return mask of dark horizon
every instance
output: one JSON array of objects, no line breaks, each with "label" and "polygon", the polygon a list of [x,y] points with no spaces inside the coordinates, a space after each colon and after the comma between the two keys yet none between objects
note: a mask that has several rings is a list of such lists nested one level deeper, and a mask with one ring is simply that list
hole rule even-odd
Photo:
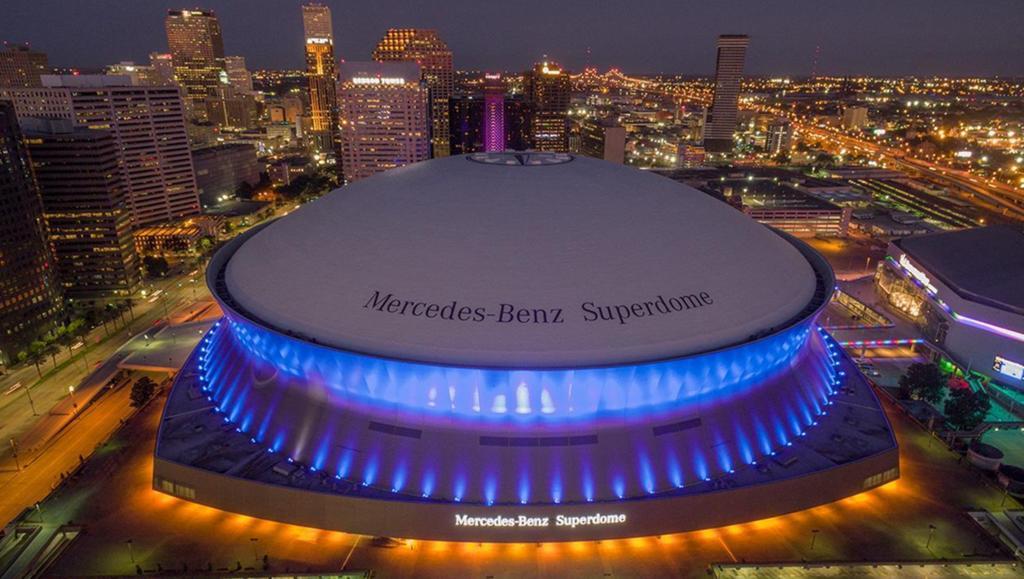
[{"label": "dark horizon", "polygon": [[[971,3],[958,0],[907,0],[897,3],[869,0],[846,4],[791,0],[768,3],[740,0],[700,3],[637,0],[628,4],[628,13],[614,4],[572,0],[556,3],[523,0],[513,5],[475,2],[471,0],[382,0],[360,4],[325,0],[332,9],[338,58],[369,61],[371,49],[388,27],[435,27],[453,51],[456,68],[466,70],[524,70],[545,54],[574,71],[591,65],[602,71],[613,66],[629,73],[707,75],[713,72],[715,38],[720,34],[750,34],[747,72],[752,76],[863,75],[886,76],[1024,76],[1024,44],[1024,11],[1016,0]],[[167,8],[192,8],[184,2],[116,0],[72,3],[53,0],[6,0],[0,26],[0,41],[26,42],[49,55],[52,66],[95,69],[124,60],[146,63],[149,52],[166,50],[163,21]],[[300,0],[206,0],[197,6],[215,10],[223,27],[226,54],[245,56],[250,69],[301,69],[303,64]]]}]

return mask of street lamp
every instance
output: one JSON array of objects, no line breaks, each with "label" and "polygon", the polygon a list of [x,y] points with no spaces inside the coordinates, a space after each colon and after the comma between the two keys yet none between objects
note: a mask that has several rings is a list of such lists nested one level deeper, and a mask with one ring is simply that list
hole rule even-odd
[{"label": "street lamp", "polygon": [[258,561],[257,546],[258,538],[254,537],[249,539],[252,545],[253,551],[254,563],[253,568],[254,570],[258,568]]},{"label": "street lamp", "polygon": [[811,531],[811,535],[810,550],[813,551],[815,546],[816,540],[817,537],[820,531],[819,529],[812,529]]},{"label": "street lamp", "polygon": [[75,391],[75,386],[73,385],[68,386],[69,396],[71,399],[73,406],[73,412],[77,411],[77,403],[74,395]]},{"label": "street lamp", "polygon": [[933,524],[929,524],[929,534],[928,539],[926,543],[926,549],[930,549],[931,544],[937,527]]}]

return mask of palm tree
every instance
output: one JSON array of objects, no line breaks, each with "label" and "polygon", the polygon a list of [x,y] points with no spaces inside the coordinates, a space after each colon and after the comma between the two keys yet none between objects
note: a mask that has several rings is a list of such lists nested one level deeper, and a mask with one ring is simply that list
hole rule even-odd
[{"label": "palm tree", "polygon": [[45,355],[49,355],[52,360],[53,368],[56,369],[56,355],[60,352],[60,348],[56,343],[52,340],[45,343],[45,346],[42,352]]},{"label": "palm tree", "polygon": [[45,348],[45,343],[36,339],[30,345],[27,351],[23,351],[19,353],[19,359],[26,362],[34,365],[37,370],[37,374],[41,380],[42,377],[40,366],[41,361],[44,359],[45,355],[43,352]]}]

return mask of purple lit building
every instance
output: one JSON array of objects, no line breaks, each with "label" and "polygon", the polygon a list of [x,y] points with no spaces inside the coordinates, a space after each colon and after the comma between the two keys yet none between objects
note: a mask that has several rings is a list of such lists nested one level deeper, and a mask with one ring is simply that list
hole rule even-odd
[{"label": "purple lit building", "polygon": [[485,77],[484,92],[483,130],[484,152],[497,152],[504,151],[506,147],[505,112],[504,102],[505,90],[504,82],[500,74],[493,74],[487,73]]},{"label": "purple lit building", "polygon": [[914,236],[895,240],[889,245],[887,257],[879,266],[875,279],[876,289],[888,306],[911,319],[929,341],[937,346],[962,366],[1019,391],[1024,391],[1024,290],[1024,231],[1018,226],[1003,225]]},{"label": "purple lit building", "polygon": [[651,535],[725,525],[805,509],[874,488],[899,477],[897,447],[887,420],[864,377],[816,322],[836,284],[828,264],[805,243],[759,224],[699,191],[651,173],[566,153],[465,154],[402,167],[360,181],[234,239],[212,258],[206,279],[226,315],[204,338],[176,379],[159,429],[153,488],[184,499],[251,516],[375,536],[464,541],[561,541]]}]

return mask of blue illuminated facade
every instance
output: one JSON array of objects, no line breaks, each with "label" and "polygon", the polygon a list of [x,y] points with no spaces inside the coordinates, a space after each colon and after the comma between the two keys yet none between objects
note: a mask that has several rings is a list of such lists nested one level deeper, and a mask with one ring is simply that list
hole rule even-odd
[{"label": "blue illuminated facade", "polygon": [[265,326],[236,309],[224,285],[215,282],[230,256],[230,250],[211,265],[212,287],[226,314],[203,341],[194,360],[202,390],[226,422],[270,452],[308,470],[363,490],[408,498],[488,505],[571,504],[649,497],[712,481],[785,451],[825,414],[842,379],[837,345],[815,325],[816,316],[832,291],[832,277],[826,266],[816,262],[821,290],[803,316],[774,333],[733,347],[685,357],[621,366],[532,370],[459,367],[391,359],[319,345]]}]

